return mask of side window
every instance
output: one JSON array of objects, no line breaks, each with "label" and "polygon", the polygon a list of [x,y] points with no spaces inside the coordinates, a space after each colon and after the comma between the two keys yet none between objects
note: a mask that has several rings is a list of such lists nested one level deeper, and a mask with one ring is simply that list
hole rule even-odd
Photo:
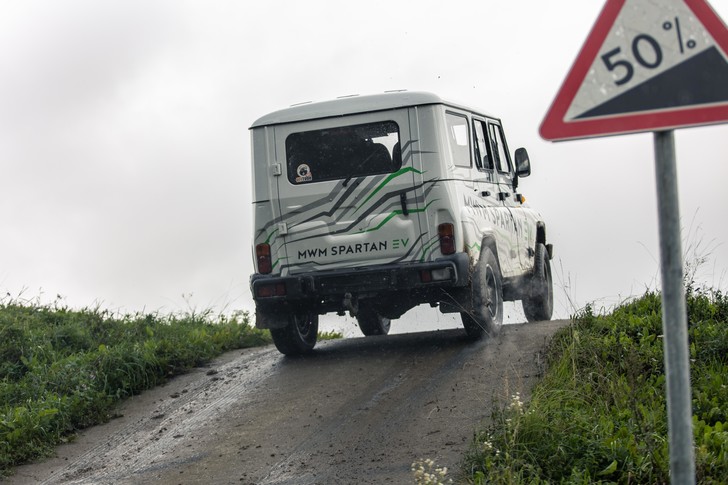
[{"label": "side window", "polygon": [[486,127],[485,122],[478,120],[474,120],[473,124],[474,126],[476,164],[477,170],[493,169],[492,159],[489,155],[489,150],[487,146]]},{"label": "side window", "polygon": [[449,112],[446,115],[447,134],[452,158],[456,166],[467,167],[471,167],[468,122],[467,117]]},{"label": "side window", "polygon": [[511,171],[511,164],[507,153],[507,149],[501,127],[494,123],[489,123],[488,126],[490,139],[492,148],[492,152],[495,159],[495,164],[497,167],[499,172],[507,173]]}]

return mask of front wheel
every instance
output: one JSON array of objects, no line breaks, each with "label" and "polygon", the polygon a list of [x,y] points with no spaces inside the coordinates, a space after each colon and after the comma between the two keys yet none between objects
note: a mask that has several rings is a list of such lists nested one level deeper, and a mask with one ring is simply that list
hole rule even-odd
[{"label": "front wheel", "polygon": [[548,252],[543,243],[537,243],[535,253],[533,273],[527,294],[522,298],[522,304],[526,318],[528,322],[546,321],[551,319],[553,310],[553,287],[551,270]]},{"label": "front wheel", "polygon": [[282,354],[289,355],[299,355],[310,353],[316,344],[318,331],[318,314],[310,311],[292,314],[288,318],[288,324],[285,328],[272,329],[270,330],[275,346]]},{"label": "front wheel", "polygon": [[482,253],[471,279],[471,312],[461,312],[461,318],[467,335],[472,339],[481,339],[484,335],[493,336],[500,332],[503,319],[503,307],[502,278],[498,262],[491,249],[486,248]]}]

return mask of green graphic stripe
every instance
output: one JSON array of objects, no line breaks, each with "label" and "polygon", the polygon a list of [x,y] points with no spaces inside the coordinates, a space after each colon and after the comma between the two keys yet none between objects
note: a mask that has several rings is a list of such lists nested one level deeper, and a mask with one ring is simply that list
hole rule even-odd
[{"label": "green graphic stripe", "polygon": [[267,238],[264,242],[266,244],[270,244],[271,240],[271,239],[273,236],[278,230],[278,228],[276,228],[269,234]]},{"label": "green graphic stripe", "polygon": [[379,184],[369,196],[359,205],[355,211],[355,213],[373,197],[385,186],[393,179],[408,172],[414,172],[421,175],[426,172],[417,170],[412,167],[405,167],[396,172],[391,174]]},{"label": "green graphic stripe", "polygon": [[[379,229],[395,216],[403,214],[403,210],[396,210],[392,212],[379,224],[376,227],[368,229],[367,230],[358,232],[359,233],[364,233],[371,232],[375,231]],[[412,213],[423,212],[433,203],[440,199],[434,199],[427,204],[424,208],[420,209],[411,209],[407,212]]]},{"label": "green graphic stripe", "polygon": [[474,249],[475,249],[478,251],[482,250],[481,249],[481,247],[479,243],[475,242],[471,245],[466,245],[467,248],[471,250]]}]

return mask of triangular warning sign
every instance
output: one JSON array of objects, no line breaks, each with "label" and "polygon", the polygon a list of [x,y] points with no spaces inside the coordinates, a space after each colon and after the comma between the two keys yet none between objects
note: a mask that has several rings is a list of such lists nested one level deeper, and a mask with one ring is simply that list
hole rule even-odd
[{"label": "triangular warning sign", "polygon": [[728,29],[705,0],[608,0],[540,127],[540,134],[545,139],[554,141],[624,133],[666,130],[681,127],[728,122]]}]

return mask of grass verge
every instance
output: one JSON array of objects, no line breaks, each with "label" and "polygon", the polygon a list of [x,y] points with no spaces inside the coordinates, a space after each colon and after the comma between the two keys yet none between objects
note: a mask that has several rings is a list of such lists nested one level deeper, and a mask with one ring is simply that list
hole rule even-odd
[{"label": "grass verge", "polygon": [[[660,294],[649,292],[640,298],[619,307],[608,315],[598,316],[588,307],[574,318],[573,325],[557,334],[550,347],[548,369],[542,381],[537,385],[527,407],[516,394],[509,403],[494,407],[492,425],[477,433],[465,463],[468,482],[477,484],[606,483],[670,483]],[[687,298],[697,482],[703,484],[725,483],[728,474],[728,297],[717,291],[698,291],[689,286]]]},{"label": "grass verge", "polygon": [[98,310],[73,311],[66,308],[12,303],[1,303],[0,308],[0,478],[8,473],[11,467],[30,461],[49,452],[57,444],[69,439],[76,430],[106,421],[110,418],[114,404],[124,398],[150,388],[192,367],[201,365],[227,350],[263,345],[271,342],[269,332],[258,330],[251,326],[247,314],[213,318],[209,313],[181,316],[162,316],[155,314],[114,317],[107,312]]}]

